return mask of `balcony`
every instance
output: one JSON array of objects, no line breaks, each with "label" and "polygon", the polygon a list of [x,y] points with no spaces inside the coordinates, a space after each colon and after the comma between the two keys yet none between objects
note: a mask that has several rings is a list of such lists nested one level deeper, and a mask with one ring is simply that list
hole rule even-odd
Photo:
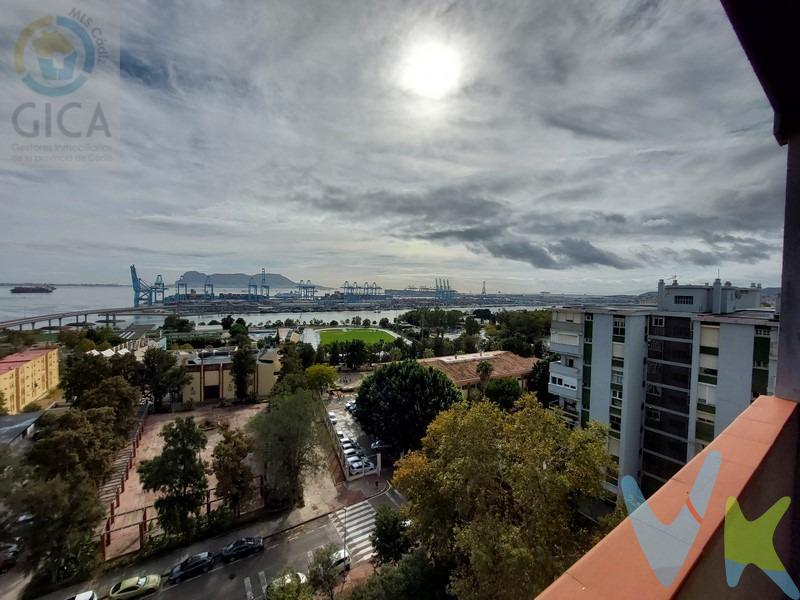
[{"label": "balcony", "polygon": [[570,367],[559,361],[557,362],[551,362],[549,365],[549,371],[551,375],[565,376],[577,379],[579,378],[580,372],[578,368],[574,367]]},{"label": "balcony", "polygon": [[[667,483],[650,497],[648,504],[663,523],[671,523],[685,504],[701,466],[712,452],[720,452],[722,459],[719,474],[714,481],[709,502],[695,539],[685,539],[688,555],[671,584],[665,586],[659,581],[641,549],[632,522],[640,512],[641,507],[610,533],[539,596],[543,600],[580,598],[587,600],[615,599],[722,598],[783,598],[781,591],[758,567],[751,565],[745,569],[737,586],[731,589],[727,584],[724,556],[724,526],[727,498],[736,497],[748,519],[756,519],[783,496],[793,497],[792,506],[797,502],[796,475],[800,413],[796,402],[761,396],[702,452],[670,478]],[[774,538],[775,550],[792,576],[797,580],[797,571],[790,559],[793,512],[790,506],[789,513],[779,521]]]},{"label": "balcony", "polygon": [[581,356],[581,347],[578,341],[575,345],[570,344],[558,343],[551,337],[550,342],[550,351],[554,353],[565,354],[575,356]]},{"label": "balcony", "polygon": [[551,321],[551,331],[559,332],[578,333],[583,333],[584,329],[584,324],[580,323],[563,321]]},{"label": "balcony", "polygon": [[577,400],[580,396],[579,390],[551,383],[548,383],[548,392],[553,395],[572,400]]}]

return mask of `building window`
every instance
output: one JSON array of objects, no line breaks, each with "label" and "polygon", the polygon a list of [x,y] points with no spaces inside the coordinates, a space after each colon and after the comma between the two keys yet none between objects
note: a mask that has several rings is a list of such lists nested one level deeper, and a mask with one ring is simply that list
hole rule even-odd
[{"label": "building window", "polygon": [[768,327],[755,327],[755,336],[764,337],[770,337],[770,331]]},{"label": "building window", "polygon": [[625,317],[614,317],[613,322],[613,336],[625,336]]},{"label": "building window", "polygon": [[613,384],[622,385],[623,383],[623,375],[622,371],[612,370],[611,377],[611,383]]},{"label": "building window", "polygon": [[700,367],[699,374],[698,378],[699,382],[708,384],[717,385],[717,377],[718,373],[716,369],[704,368]]},{"label": "building window", "polygon": [[611,396],[612,400],[622,400],[623,396],[623,392],[620,390],[612,389],[611,392]]},{"label": "building window", "polygon": [[647,419],[654,422],[660,422],[661,411],[652,408],[648,408],[647,411]]},{"label": "building window", "polygon": [[566,357],[565,360],[565,365],[568,367],[574,367],[574,358],[570,357]]},{"label": "building window", "polygon": [[690,305],[694,304],[694,296],[676,295],[674,298],[674,304],[679,305]]},{"label": "building window", "polygon": [[663,316],[653,316],[652,319],[652,326],[657,327],[662,327],[662,329],[665,325],[665,321]]},{"label": "building window", "polygon": [[593,319],[593,314],[591,313],[586,313],[584,318],[585,318],[586,321],[592,321]]}]

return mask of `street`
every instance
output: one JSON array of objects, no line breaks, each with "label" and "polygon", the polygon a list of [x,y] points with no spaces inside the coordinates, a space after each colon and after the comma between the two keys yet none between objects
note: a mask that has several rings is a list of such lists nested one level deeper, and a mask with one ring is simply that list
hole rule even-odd
[{"label": "street", "polygon": [[[390,487],[386,492],[330,514],[313,520],[286,532],[265,539],[265,552],[227,564],[218,561],[211,571],[175,585],[169,585],[165,579],[169,565],[177,564],[190,554],[186,549],[175,551],[168,557],[160,557],[157,562],[164,577],[162,587],[154,597],[163,597],[172,600],[194,600],[198,598],[257,600],[263,597],[261,589],[287,569],[307,573],[309,561],[314,549],[330,544],[345,545],[345,510],[347,515],[346,545],[351,555],[353,567],[370,560],[373,552],[369,537],[374,527],[374,510],[381,505],[400,506],[403,500],[399,493]],[[147,565],[135,566],[105,575],[94,590],[102,597],[106,595],[109,586],[125,577],[152,573],[154,568],[148,570]],[[231,537],[227,536],[224,540],[214,539],[205,544],[193,544],[191,553],[207,550],[216,554]],[[63,600],[81,589],[70,588],[43,597],[49,600]],[[247,531],[237,533],[246,536]]]}]

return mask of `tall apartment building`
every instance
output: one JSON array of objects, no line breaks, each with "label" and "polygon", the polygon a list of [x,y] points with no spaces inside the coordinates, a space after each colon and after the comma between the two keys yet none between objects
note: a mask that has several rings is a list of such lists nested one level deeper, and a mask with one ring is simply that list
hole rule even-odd
[{"label": "tall apartment building", "polygon": [[[590,419],[609,426],[609,450],[619,465],[619,476],[632,475],[639,480],[645,495],[653,492],[729,424],[757,395],[773,393],[776,371],[778,322],[774,309],[761,307],[760,285],[742,289],[717,280],[711,285],[658,284],[658,304],[620,307],[570,306],[553,311],[550,350],[561,355],[559,361],[550,364],[549,391],[558,397],[556,403],[563,418],[573,426],[585,426]],[[609,475],[608,491],[617,492],[617,477]]]}]

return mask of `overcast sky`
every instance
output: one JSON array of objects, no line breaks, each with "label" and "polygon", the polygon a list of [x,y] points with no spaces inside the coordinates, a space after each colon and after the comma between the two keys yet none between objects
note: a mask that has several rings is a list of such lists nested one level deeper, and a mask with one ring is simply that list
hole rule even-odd
[{"label": "overcast sky", "polygon": [[[127,267],[134,262],[147,280],[162,272],[168,282],[187,269],[211,272],[269,271],[333,286],[355,279],[391,287],[431,283],[435,275],[445,275],[457,289],[503,291],[636,292],[655,289],[657,279],[677,274],[682,281],[704,282],[720,275],[737,283],[778,283],[786,154],[772,138],[772,113],[719,2],[542,0],[498,1],[188,1],[133,1],[120,4],[120,158],[114,168],[57,171],[31,168],[1,170],[0,281],[127,281]],[[21,28],[48,11],[46,3],[12,0],[3,13],[0,67],[5,87],[22,85],[13,69],[13,44]],[[0,99],[5,122],[12,104]]]}]

